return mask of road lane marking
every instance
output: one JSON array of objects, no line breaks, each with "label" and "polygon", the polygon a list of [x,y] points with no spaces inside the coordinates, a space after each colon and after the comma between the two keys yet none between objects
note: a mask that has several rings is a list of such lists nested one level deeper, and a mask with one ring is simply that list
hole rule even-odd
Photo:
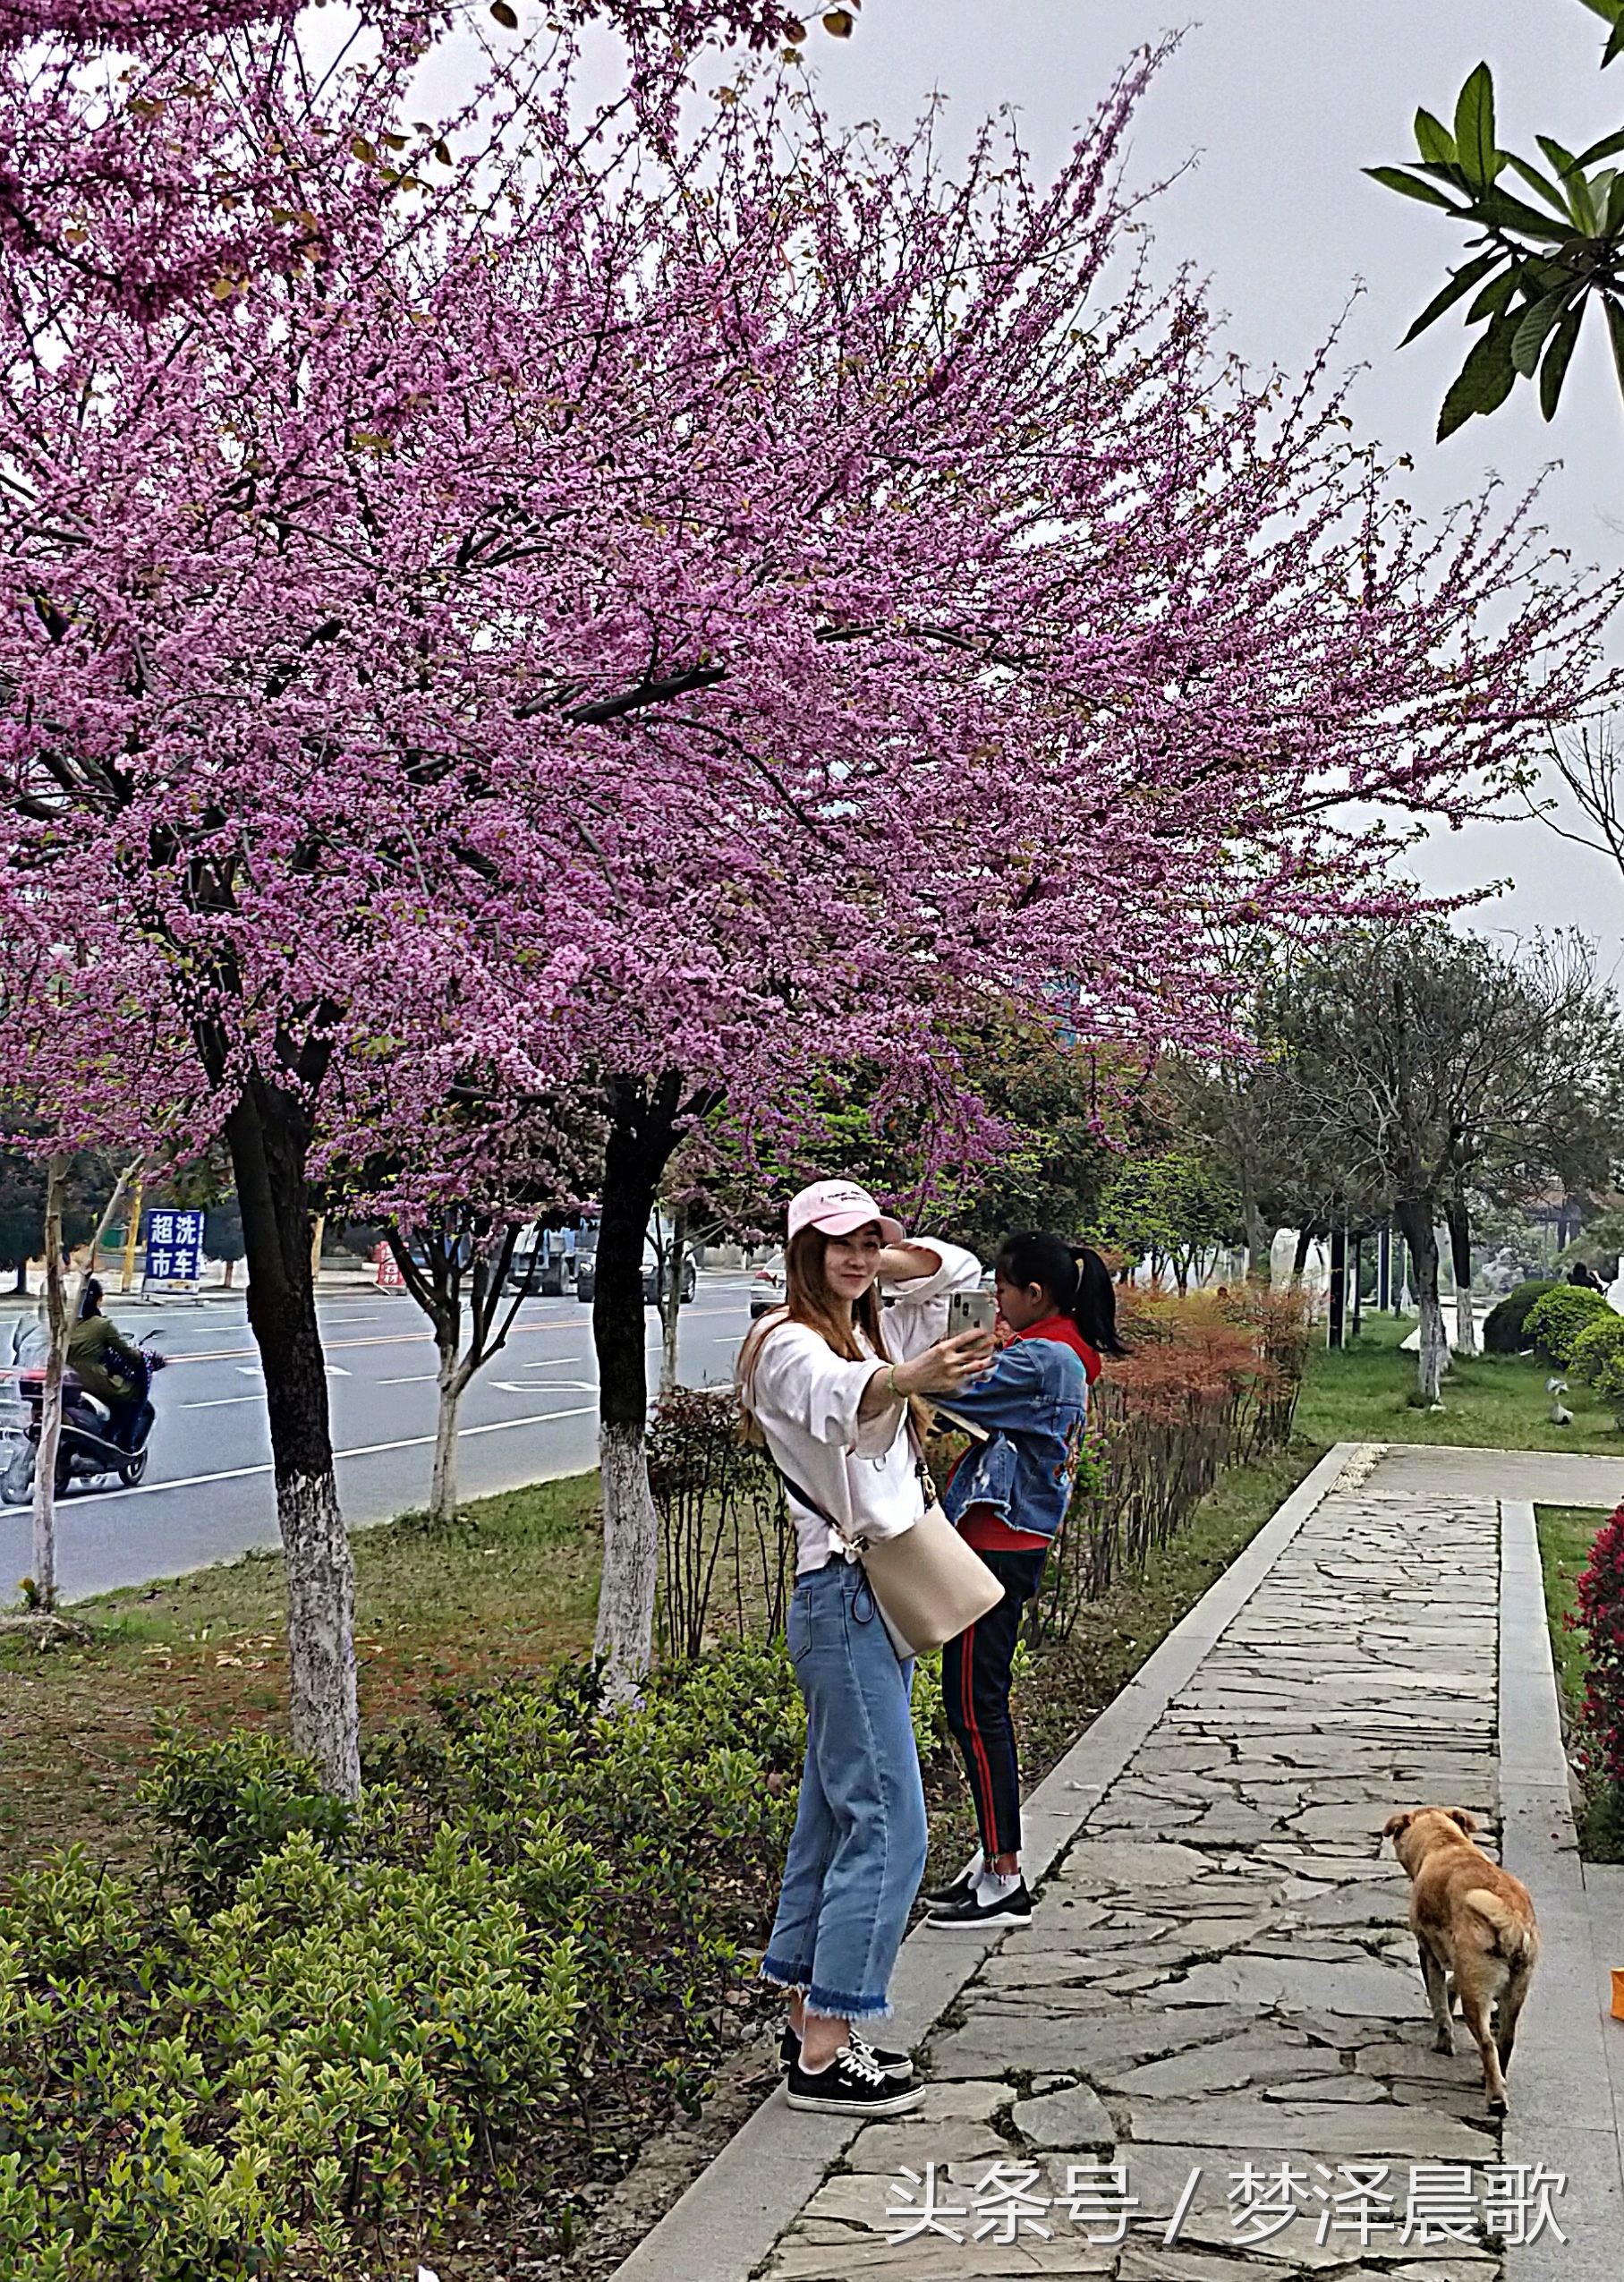
[{"label": "road lane marking", "polygon": [[246,1394],[235,1397],[213,1399],[183,1403],[180,1408],[188,1411],[219,1407],[231,1407],[242,1404],[258,1403],[261,1398],[257,1394]]},{"label": "road lane marking", "polygon": [[[58,1512],[64,1515],[98,1503],[123,1502],[140,1496],[272,1473],[272,1462],[266,1462],[165,1481],[149,1482],[113,1491],[66,1496],[58,1503]],[[548,1413],[459,1428],[458,1439],[597,1414],[597,1403]],[[335,1462],[432,1444],[437,1436],[428,1434],[336,1452]]]},{"label": "road lane marking", "polygon": [[438,1371],[425,1374],[383,1377],[370,1383],[378,1386],[394,1386],[402,1384],[434,1383],[438,1377]]}]

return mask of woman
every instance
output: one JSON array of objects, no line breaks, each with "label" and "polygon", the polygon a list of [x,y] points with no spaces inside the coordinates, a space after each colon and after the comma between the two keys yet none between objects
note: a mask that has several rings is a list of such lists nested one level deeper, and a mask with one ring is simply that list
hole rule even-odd
[{"label": "woman", "polygon": [[[786,1306],[763,1318],[741,1350],[738,1380],[747,1426],[761,1437],[783,1476],[797,1538],[796,1582],[787,1620],[788,1646],[807,1710],[808,1741],[797,1817],[762,1975],[791,1994],[784,2046],[791,2107],[840,2115],[889,2116],[915,2107],[924,2095],[906,2055],[874,2050],[853,2026],[887,2014],[889,1981],[925,1862],[925,1807],[909,1707],[913,1664],[900,1663],[847,1538],[895,1537],[914,1525],[924,1511],[909,1409],[922,1396],[955,1394],[989,1359],[986,1333],[942,1338],[948,1294],[980,1281],[974,1256],[943,1242],[913,1243],[865,1191],[847,1181],[823,1181],[800,1193],[789,1205]],[[892,1287],[896,1301],[882,1317],[879,1285]]]},{"label": "woman", "polygon": [[1027,1232],[1008,1238],[994,1264],[999,1316],[1008,1335],[991,1371],[951,1399],[950,1410],[990,1436],[959,1462],[943,1501],[948,1515],[1005,1588],[1003,1601],[944,1649],[942,1680],[947,1719],[963,1756],[976,1809],[982,1848],[968,1871],[948,1887],[929,1895],[931,1927],[974,1930],[1029,1924],[1033,1904],[1020,1869],[1020,1790],[1009,1698],[1012,1664],[1024,1608],[1040,1587],[1048,1549],[1065,1519],[1086,1418],[1088,1389],[1100,1372],[1102,1354],[1120,1355],[1111,1275],[1098,1254],[1051,1234]]}]

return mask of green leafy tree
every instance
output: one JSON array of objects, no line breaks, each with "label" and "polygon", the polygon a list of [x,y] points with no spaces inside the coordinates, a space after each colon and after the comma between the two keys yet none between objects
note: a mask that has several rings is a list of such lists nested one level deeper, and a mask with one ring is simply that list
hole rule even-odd
[{"label": "green leafy tree", "polygon": [[1135,1261],[1148,1258],[1153,1275],[1170,1264],[1181,1292],[1186,1290],[1190,1276],[1216,1248],[1242,1238],[1238,1197],[1227,1180],[1203,1158],[1178,1149],[1123,1162],[1101,1200],[1096,1224],[1098,1240]]},{"label": "green leafy tree", "polygon": [[[1465,321],[1478,333],[1441,408],[1437,433],[1441,441],[1475,415],[1490,415],[1508,399],[1519,378],[1537,382],[1540,408],[1547,421],[1554,416],[1587,307],[1597,305],[1607,327],[1622,390],[1624,387],[1624,172],[1610,162],[1624,152],[1624,130],[1615,131],[1576,153],[1543,133],[1536,137],[1544,166],[1498,146],[1493,79],[1485,62],[1473,70],[1458,94],[1450,127],[1423,107],[1414,120],[1418,161],[1365,170],[1386,187],[1441,210],[1467,233],[1467,258],[1415,320],[1407,343],[1466,301]],[[1602,58],[1604,67],[1624,48],[1624,0],[1582,0],[1612,27]]]}]

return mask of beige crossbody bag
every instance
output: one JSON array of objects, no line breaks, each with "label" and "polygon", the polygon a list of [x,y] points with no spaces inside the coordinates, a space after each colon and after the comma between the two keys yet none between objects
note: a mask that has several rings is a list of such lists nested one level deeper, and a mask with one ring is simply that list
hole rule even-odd
[{"label": "beige crossbody bag", "polygon": [[796,1482],[779,1469],[786,1488],[810,1511],[833,1528],[857,1556],[899,1658],[906,1660],[942,1647],[991,1611],[1003,1598],[1003,1588],[987,1566],[960,1536],[935,1496],[923,1457],[915,1442],[917,1470],[925,1498],[923,1516],[904,1532],[876,1541],[850,1534]]}]

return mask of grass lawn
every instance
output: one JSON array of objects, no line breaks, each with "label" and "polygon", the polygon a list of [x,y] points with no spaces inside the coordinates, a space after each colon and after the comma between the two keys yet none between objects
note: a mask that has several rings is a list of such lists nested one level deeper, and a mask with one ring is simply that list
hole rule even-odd
[{"label": "grass lawn", "polygon": [[1366,1313],[1359,1342],[1337,1355],[1318,1345],[1313,1350],[1297,1422],[1298,1434],[1325,1444],[1345,1440],[1579,1452],[1624,1457],[1624,1438],[1610,1409],[1574,1379],[1563,1401],[1575,1415],[1570,1426],[1553,1424],[1544,1381],[1553,1374],[1548,1366],[1529,1357],[1480,1356],[1454,1361],[1443,1383],[1441,1411],[1412,1407],[1417,1358],[1398,1350],[1414,1324]]},{"label": "grass lawn", "polygon": [[1569,1627],[1568,1620],[1577,1609],[1577,1579],[1587,1565],[1594,1538],[1608,1516],[1603,1509],[1540,1506],[1535,1509],[1545,1598],[1559,1685],[1569,1718],[1577,1716],[1583,1697],[1586,1660],[1583,1636]]},{"label": "grass lawn", "polygon": [[[0,1637],[0,1868],[13,1868],[53,1845],[81,1840],[100,1859],[126,1860],[144,1848],[144,1828],[130,1809],[133,1789],[150,1756],[154,1717],[183,1717],[206,1729],[285,1722],[287,1702],[281,1556],[268,1553],[76,1605],[97,1632],[93,1646],[40,1653],[15,1637]],[[370,1729],[391,1726],[427,1707],[436,1689],[496,1682],[591,1645],[600,1546],[595,1474],[537,1486],[471,1504],[454,1530],[430,1533],[411,1519],[355,1533],[357,1647],[363,1723]]]}]

